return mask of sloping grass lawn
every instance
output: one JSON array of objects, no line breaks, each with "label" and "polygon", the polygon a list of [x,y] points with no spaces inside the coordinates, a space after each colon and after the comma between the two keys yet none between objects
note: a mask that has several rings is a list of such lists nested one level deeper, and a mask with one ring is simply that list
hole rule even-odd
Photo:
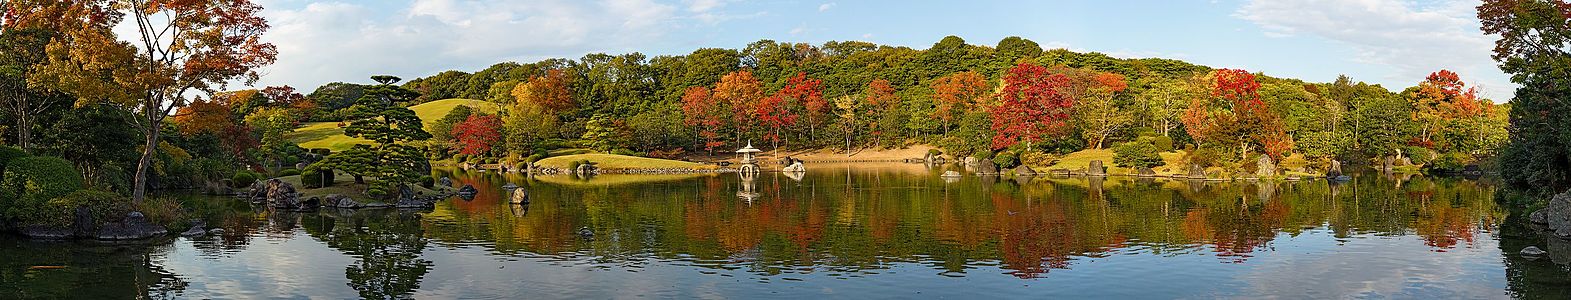
[{"label": "sloping grass lawn", "polygon": [[[287,139],[307,149],[316,148],[326,148],[335,151],[345,150],[357,144],[369,143],[367,140],[343,136],[343,129],[338,126],[339,122],[313,122],[304,124],[293,132],[285,135]],[[479,100],[454,98],[429,102],[410,107],[421,119],[424,126],[429,126],[458,106],[470,106],[479,111],[490,113],[494,113],[500,109],[499,104]]]},{"label": "sloping grass lawn", "polygon": [[1103,165],[1110,168],[1115,166],[1113,162],[1114,151],[1110,149],[1093,149],[1089,150],[1084,150],[1071,153],[1059,158],[1058,163],[1048,167],[1048,170],[1055,169],[1061,169],[1078,170],[1087,168],[1092,160],[1098,160],[1102,161]]},{"label": "sloping grass lawn", "polygon": [[640,157],[599,153],[592,153],[588,154],[578,154],[552,157],[540,160],[537,164],[546,167],[567,168],[572,161],[588,160],[595,163],[598,168],[605,169],[646,169],[669,168],[702,168],[710,166],[698,163],[673,160]]}]

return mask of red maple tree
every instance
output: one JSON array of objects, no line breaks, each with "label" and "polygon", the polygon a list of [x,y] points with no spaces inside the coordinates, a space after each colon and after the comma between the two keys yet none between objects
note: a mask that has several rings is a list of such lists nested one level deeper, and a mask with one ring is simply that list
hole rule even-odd
[{"label": "red maple tree", "polygon": [[1028,63],[1021,63],[1007,71],[1004,80],[1004,86],[999,96],[999,103],[989,109],[992,119],[992,128],[995,132],[992,142],[992,148],[996,150],[1007,148],[1024,141],[1028,147],[1034,142],[1060,131],[1068,117],[1067,109],[1073,105],[1072,99],[1057,92],[1058,88],[1066,86],[1069,78],[1061,74],[1050,74],[1045,67]]},{"label": "red maple tree", "polygon": [[681,109],[684,114],[684,124],[693,128],[702,141],[704,149],[712,153],[715,147],[724,145],[724,142],[718,140],[720,126],[725,119],[727,110],[719,105],[708,88],[702,87],[688,87],[681,99],[682,104]]},{"label": "red maple tree", "polygon": [[479,155],[487,153],[500,141],[501,135],[499,130],[502,125],[501,119],[493,115],[477,114],[470,116],[464,121],[454,125],[451,133],[460,147],[460,153],[466,155]]}]

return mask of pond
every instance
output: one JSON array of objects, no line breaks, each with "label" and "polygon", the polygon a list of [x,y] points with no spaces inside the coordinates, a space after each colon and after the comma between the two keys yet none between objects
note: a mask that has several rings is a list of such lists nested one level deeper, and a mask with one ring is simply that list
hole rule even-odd
[{"label": "pond", "polygon": [[[1496,188],[1488,181],[1361,174],[1349,182],[1201,182],[1120,177],[943,178],[941,168],[894,163],[847,165],[817,164],[802,177],[770,172],[746,179],[736,174],[666,175],[536,176],[439,170],[438,174],[480,188],[476,198],[444,200],[430,210],[271,212],[231,198],[192,197],[186,205],[226,231],[223,235],[137,243],[43,242],[0,236],[0,291],[14,297],[133,298],[638,298],[884,298],[939,297],[1192,298],[1284,296],[1290,298],[1571,298],[1571,271],[1551,258],[1528,259],[1515,254],[1524,247],[1571,248],[1515,224],[1522,223],[1494,201]],[[528,189],[532,202],[526,206],[508,204],[508,181]]]}]

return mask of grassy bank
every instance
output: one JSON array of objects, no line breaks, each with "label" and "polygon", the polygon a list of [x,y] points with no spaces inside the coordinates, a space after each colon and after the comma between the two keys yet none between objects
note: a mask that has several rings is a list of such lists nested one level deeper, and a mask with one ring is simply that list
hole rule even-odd
[{"label": "grassy bank", "polygon": [[[312,122],[304,124],[284,137],[290,141],[298,144],[303,148],[325,148],[339,151],[347,149],[357,144],[364,144],[370,142],[363,139],[347,137],[343,135],[343,128],[339,127],[340,122]],[[418,115],[425,126],[429,126],[458,106],[469,106],[481,112],[493,113],[499,110],[500,106],[494,103],[479,100],[467,99],[444,99],[408,107]]]}]

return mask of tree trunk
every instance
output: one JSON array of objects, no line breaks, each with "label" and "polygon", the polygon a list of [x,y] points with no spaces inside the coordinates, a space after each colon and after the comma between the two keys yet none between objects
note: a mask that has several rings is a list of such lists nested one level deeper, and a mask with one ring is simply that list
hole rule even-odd
[{"label": "tree trunk", "polygon": [[29,150],[31,148],[30,144],[31,130],[31,114],[25,113],[17,114],[18,136],[18,146],[25,151]]},{"label": "tree trunk", "polygon": [[134,205],[139,205],[145,199],[149,176],[148,171],[153,156],[156,152],[156,148],[158,143],[159,133],[157,122],[150,122],[142,129],[145,136],[144,150],[139,160],[134,177],[132,199]]}]

